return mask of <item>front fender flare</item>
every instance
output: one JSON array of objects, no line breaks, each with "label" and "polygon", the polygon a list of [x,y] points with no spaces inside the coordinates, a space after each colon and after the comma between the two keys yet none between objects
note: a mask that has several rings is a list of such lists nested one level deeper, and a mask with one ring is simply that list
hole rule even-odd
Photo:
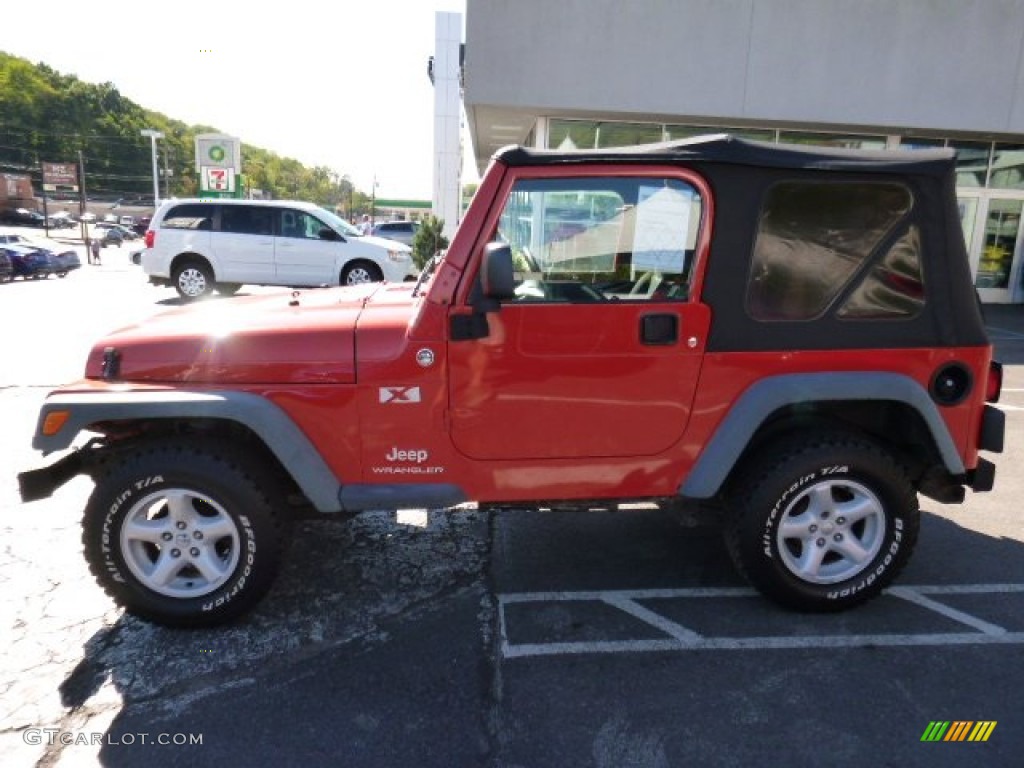
[{"label": "front fender flare", "polygon": [[717,429],[678,491],[681,496],[698,499],[709,499],[717,493],[758,429],[777,409],[800,402],[858,400],[894,401],[907,404],[921,416],[933,439],[944,464],[951,475],[957,476],[965,474],[965,467],[939,411],[925,389],[909,376],[888,372],[857,372],[853,373],[827,373],[787,374],[763,379],[752,386],[741,395]]},{"label": "front fender flare", "polygon": [[[51,395],[42,405],[32,446],[46,454],[68,448],[79,433],[92,425],[104,422],[169,419],[211,419],[237,422],[255,433],[279,461],[314,506],[321,512],[336,512],[341,510],[339,499],[340,482],[312,443],[285,412],[273,402],[261,396],[242,392],[150,391],[60,394]],[[43,425],[48,415],[55,411],[65,411],[69,414],[63,426],[53,435],[44,434]]]}]

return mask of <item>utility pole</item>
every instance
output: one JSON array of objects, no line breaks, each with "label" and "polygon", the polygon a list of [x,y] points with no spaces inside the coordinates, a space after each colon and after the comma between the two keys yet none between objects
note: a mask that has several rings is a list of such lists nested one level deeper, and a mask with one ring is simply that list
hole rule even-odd
[{"label": "utility pole", "polygon": [[42,181],[41,185],[42,189],[44,224],[45,237],[49,237],[49,226],[48,203],[46,188],[46,172],[44,166],[37,156],[36,160],[39,167]]},{"label": "utility pole", "polygon": [[169,157],[169,143],[165,142],[163,155],[164,165],[164,177],[165,181],[164,188],[164,198],[165,200],[170,198],[170,192],[169,188],[170,182]]},{"label": "utility pole", "polygon": [[371,194],[371,199],[370,220],[371,226],[375,224],[375,197],[377,185],[376,175],[374,173]]},{"label": "utility pole", "polygon": [[140,135],[151,138],[152,164],[152,170],[154,194],[154,209],[158,208],[160,204],[159,195],[159,176],[158,169],[156,140],[160,138],[164,138],[164,134],[153,129],[142,129]]},{"label": "utility pole", "polygon": [[82,219],[86,211],[87,205],[87,197],[85,181],[85,164],[82,150],[78,150],[79,163],[80,183],[79,220],[81,236],[88,250],[90,244],[86,223]]}]

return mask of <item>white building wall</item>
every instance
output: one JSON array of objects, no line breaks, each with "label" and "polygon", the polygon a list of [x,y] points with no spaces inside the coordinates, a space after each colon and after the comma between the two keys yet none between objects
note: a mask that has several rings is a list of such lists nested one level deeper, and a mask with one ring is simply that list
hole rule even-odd
[{"label": "white building wall", "polygon": [[748,123],[818,124],[1014,134],[1024,133],[1024,0],[617,0],[467,0],[467,109],[491,106],[567,116],[576,113],[715,121],[736,120]]},{"label": "white building wall", "polygon": [[434,90],[434,157],[433,214],[444,220],[444,234],[450,239],[459,221],[460,213],[462,155],[460,133],[461,92],[459,79],[460,61],[460,47],[462,40],[462,15],[457,13],[437,12],[435,19],[435,50],[433,64]]}]

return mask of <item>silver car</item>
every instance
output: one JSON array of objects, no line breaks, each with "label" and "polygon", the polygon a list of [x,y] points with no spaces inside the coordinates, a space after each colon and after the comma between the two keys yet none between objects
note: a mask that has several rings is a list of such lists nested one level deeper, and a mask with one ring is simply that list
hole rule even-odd
[{"label": "silver car", "polygon": [[413,221],[393,221],[377,224],[372,228],[371,234],[375,236],[397,241],[405,244],[411,246],[417,230],[419,226],[419,222]]}]

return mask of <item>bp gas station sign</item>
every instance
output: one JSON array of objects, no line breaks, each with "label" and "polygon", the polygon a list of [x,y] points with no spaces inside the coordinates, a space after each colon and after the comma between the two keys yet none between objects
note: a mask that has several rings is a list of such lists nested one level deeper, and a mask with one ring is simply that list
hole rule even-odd
[{"label": "bp gas station sign", "polygon": [[241,143],[237,137],[221,134],[200,134],[195,137],[196,170],[200,180],[200,195],[208,197],[244,197],[244,178],[241,174]]}]

